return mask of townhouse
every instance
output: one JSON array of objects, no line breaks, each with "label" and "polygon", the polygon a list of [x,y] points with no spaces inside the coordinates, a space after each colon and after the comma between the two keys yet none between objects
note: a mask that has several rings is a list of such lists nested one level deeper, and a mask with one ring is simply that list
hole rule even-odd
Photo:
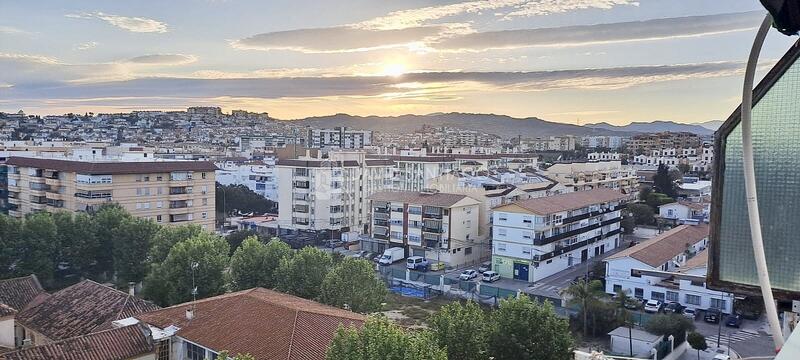
[{"label": "townhouse", "polygon": [[706,280],[708,257],[708,241],[709,227],[705,224],[698,225],[681,225],[646,241],[605,258],[606,268],[606,292],[612,294],[623,291],[637,298],[647,300],[657,300],[663,302],[677,302],[689,308],[696,309],[718,308],[725,313],[732,313],[733,295],[706,288]]},{"label": "townhouse", "polygon": [[44,158],[12,157],[7,160],[9,215],[16,217],[39,211],[92,211],[105,203],[114,202],[125,208],[131,215],[165,224],[178,224],[193,223],[210,230],[215,227],[215,166],[212,162],[196,161],[121,160],[115,161],[76,160]]},{"label": "townhouse", "polygon": [[503,277],[534,282],[575,265],[584,263],[597,256],[618,247],[621,242],[621,211],[629,196],[616,190],[602,188],[517,201],[493,209],[492,222],[492,268]]},{"label": "townhouse", "polygon": [[458,266],[466,263],[480,260],[482,256],[488,255],[488,239],[479,237],[479,212],[480,202],[466,195],[445,193],[431,189],[420,192],[410,191],[388,191],[376,193],[370,196],[372,214],[371,235],[378,243],[367,246],[367,250],[378,251],[391,247],[403,247],[407,256],[421,256],[453,266]]}]

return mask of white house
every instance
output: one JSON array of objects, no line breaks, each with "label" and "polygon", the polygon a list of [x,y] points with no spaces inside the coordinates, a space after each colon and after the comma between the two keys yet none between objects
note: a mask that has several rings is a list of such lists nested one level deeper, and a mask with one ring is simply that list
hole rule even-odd
[{"label": "white house", "polygon": [[659,216],[663,219],[669,220],[674,224],[708,222],[710,210],[710,203],[705,203],[681,201],[670,203],[659,206]]},{"label": "white house", "polygon": [[656,347],[663,339],[663,336],[652,334],[643,330],[629,328],[620,326],[607,334],[610,336],[610,343],[611,353],[625,355],[630,355],[631,348],[632,346],[633,356],[643,358],[650,358],[652,349]]},{"label": "white house", "polygon": [[606,293],[613,294],[621,290],[639,299],[654,300],[665,302],[677,302],[689,308],[697,309],[717,308],[728,314],[732,309],[732,295],[705,288],[705,279],[707,271],[707,259],[708,225],[700,225],[681,225],[654,238],[610,256],[606,260]]}]

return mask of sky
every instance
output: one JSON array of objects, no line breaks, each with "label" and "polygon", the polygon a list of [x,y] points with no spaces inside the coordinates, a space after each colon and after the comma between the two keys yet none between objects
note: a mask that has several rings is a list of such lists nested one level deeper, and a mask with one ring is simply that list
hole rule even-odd
[{"label": "sky", "polygon": [[[755,31],[765,12],[757,0],[503,0],[481,1],[392,0],[310,1],[303,0],[35,1],[0,1],[0,111],[40,114],[128,112],[134,110],[177,110],[192,106],[220,106],[226,111],[237,109],[269,113],[273,118],[288,119],[343,113],[358,115],[392,115],[446,112],[492,113],[576,124],[603,122],[620,125],[636,121],[669,120],[688,123],[725,119],[739,102],[744,65]],[[781,56],[795,39],[771,31],[761,56],[762,73]]]}]

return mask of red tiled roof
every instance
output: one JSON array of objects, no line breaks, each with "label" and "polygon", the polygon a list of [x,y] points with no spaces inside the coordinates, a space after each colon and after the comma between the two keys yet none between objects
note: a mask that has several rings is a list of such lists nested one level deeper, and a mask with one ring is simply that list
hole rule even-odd
[{"label": "red tiled roof", "polygon": [[[286,359],[323,360],[328,346],[339,324],[360,326],[366,320],[363,315],[325,305],[312,301],[274,291],[261,288],[255,288],[248,290],[232,293],[178,305],[134,316],[143,322],[163,329],[173,324],[180,329],[175,335],[216,351],[228,350],[232,354],[249,354],[258,359]],[[194,314],[191,321],[186,319],[186,310],[193,307]]]},{"label": "red tiled roof", "polygon": [[432,193],[427,193],[412,191],[382,191],[371,195],[367,198],[374,201],[399,202],[415,205],[424,205],[440,207],[449,207],[457,203],[466,198],[478,203],[478,201],[471,198],[466,195],[460,194],[442,193],[438,192]]},{"label": "red tiled roof", "polygon": [[67,171],[90,174],[126,174],[149,173],[166,173],[176,171],[201,171],[212,172],[218,169],[212,162],[204,161],[151,161],[131,162],[127,161],[111,162],[99,162],[79,161],[55,159],[32,158],[20,157],[10,157],[6,163],[10,165],[29,167],[62,171]]},{"label": "red tiled roof", "polygon": [[40,295],[45,294],[44,291],[35,275],[31,275],[23,277],[0,280],[0,305],[5,305],[0,307],[0,317],[10,315],[24,309]]},{"label": "red tiled roof", "polygon": [[76,337],[44,345],[27,348],[0,355],[0,360],[49,360],[53,359],[66,360],[126,360],[153,352],[154,348],[152,340],[146,327],[141,325],[131,325]]},{"label": "red tiled roof", "polygon": [[87,334],[109,328],[112,321],[126,318],[144,312],[159,309],[156,305],[118,290],[102,285],[90,280],[86,280],[56,292],[40,303],[19,312],[15,318],[21,325],[40,333],[54,341]]},{"label": "red tiled roof", "polygon": [[[629,197],[618,190],[604,188],[590,190],[573,192],[551,196],[517,201],[512,204],[523,208],[535,214],[542,215],[546,215],[585,207],[590,205],[622,200]],[[495,209],[501,211],[502,206]]]},{"label": "red tiled roof", "polygon": [[631,257],[653,267],[659,267],[671,259],[681,254],[690,246],[695,244],[708,237],[709,233],[709,227],[705,224],[698,225],[682,225],[672,229],[642,243],[619,252],[608,257],[607,260],[611,260],[626,257]]}]

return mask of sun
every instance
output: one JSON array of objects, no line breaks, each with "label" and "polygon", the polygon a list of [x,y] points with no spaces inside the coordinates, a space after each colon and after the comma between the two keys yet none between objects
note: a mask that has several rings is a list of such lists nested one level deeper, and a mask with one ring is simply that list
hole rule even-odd
[{"label": "sun", "polygon": [[406,73],[406,65],[399,63],[391,63],[385,65],[381,71],[381,75],[395,77],[401,76]]}]

